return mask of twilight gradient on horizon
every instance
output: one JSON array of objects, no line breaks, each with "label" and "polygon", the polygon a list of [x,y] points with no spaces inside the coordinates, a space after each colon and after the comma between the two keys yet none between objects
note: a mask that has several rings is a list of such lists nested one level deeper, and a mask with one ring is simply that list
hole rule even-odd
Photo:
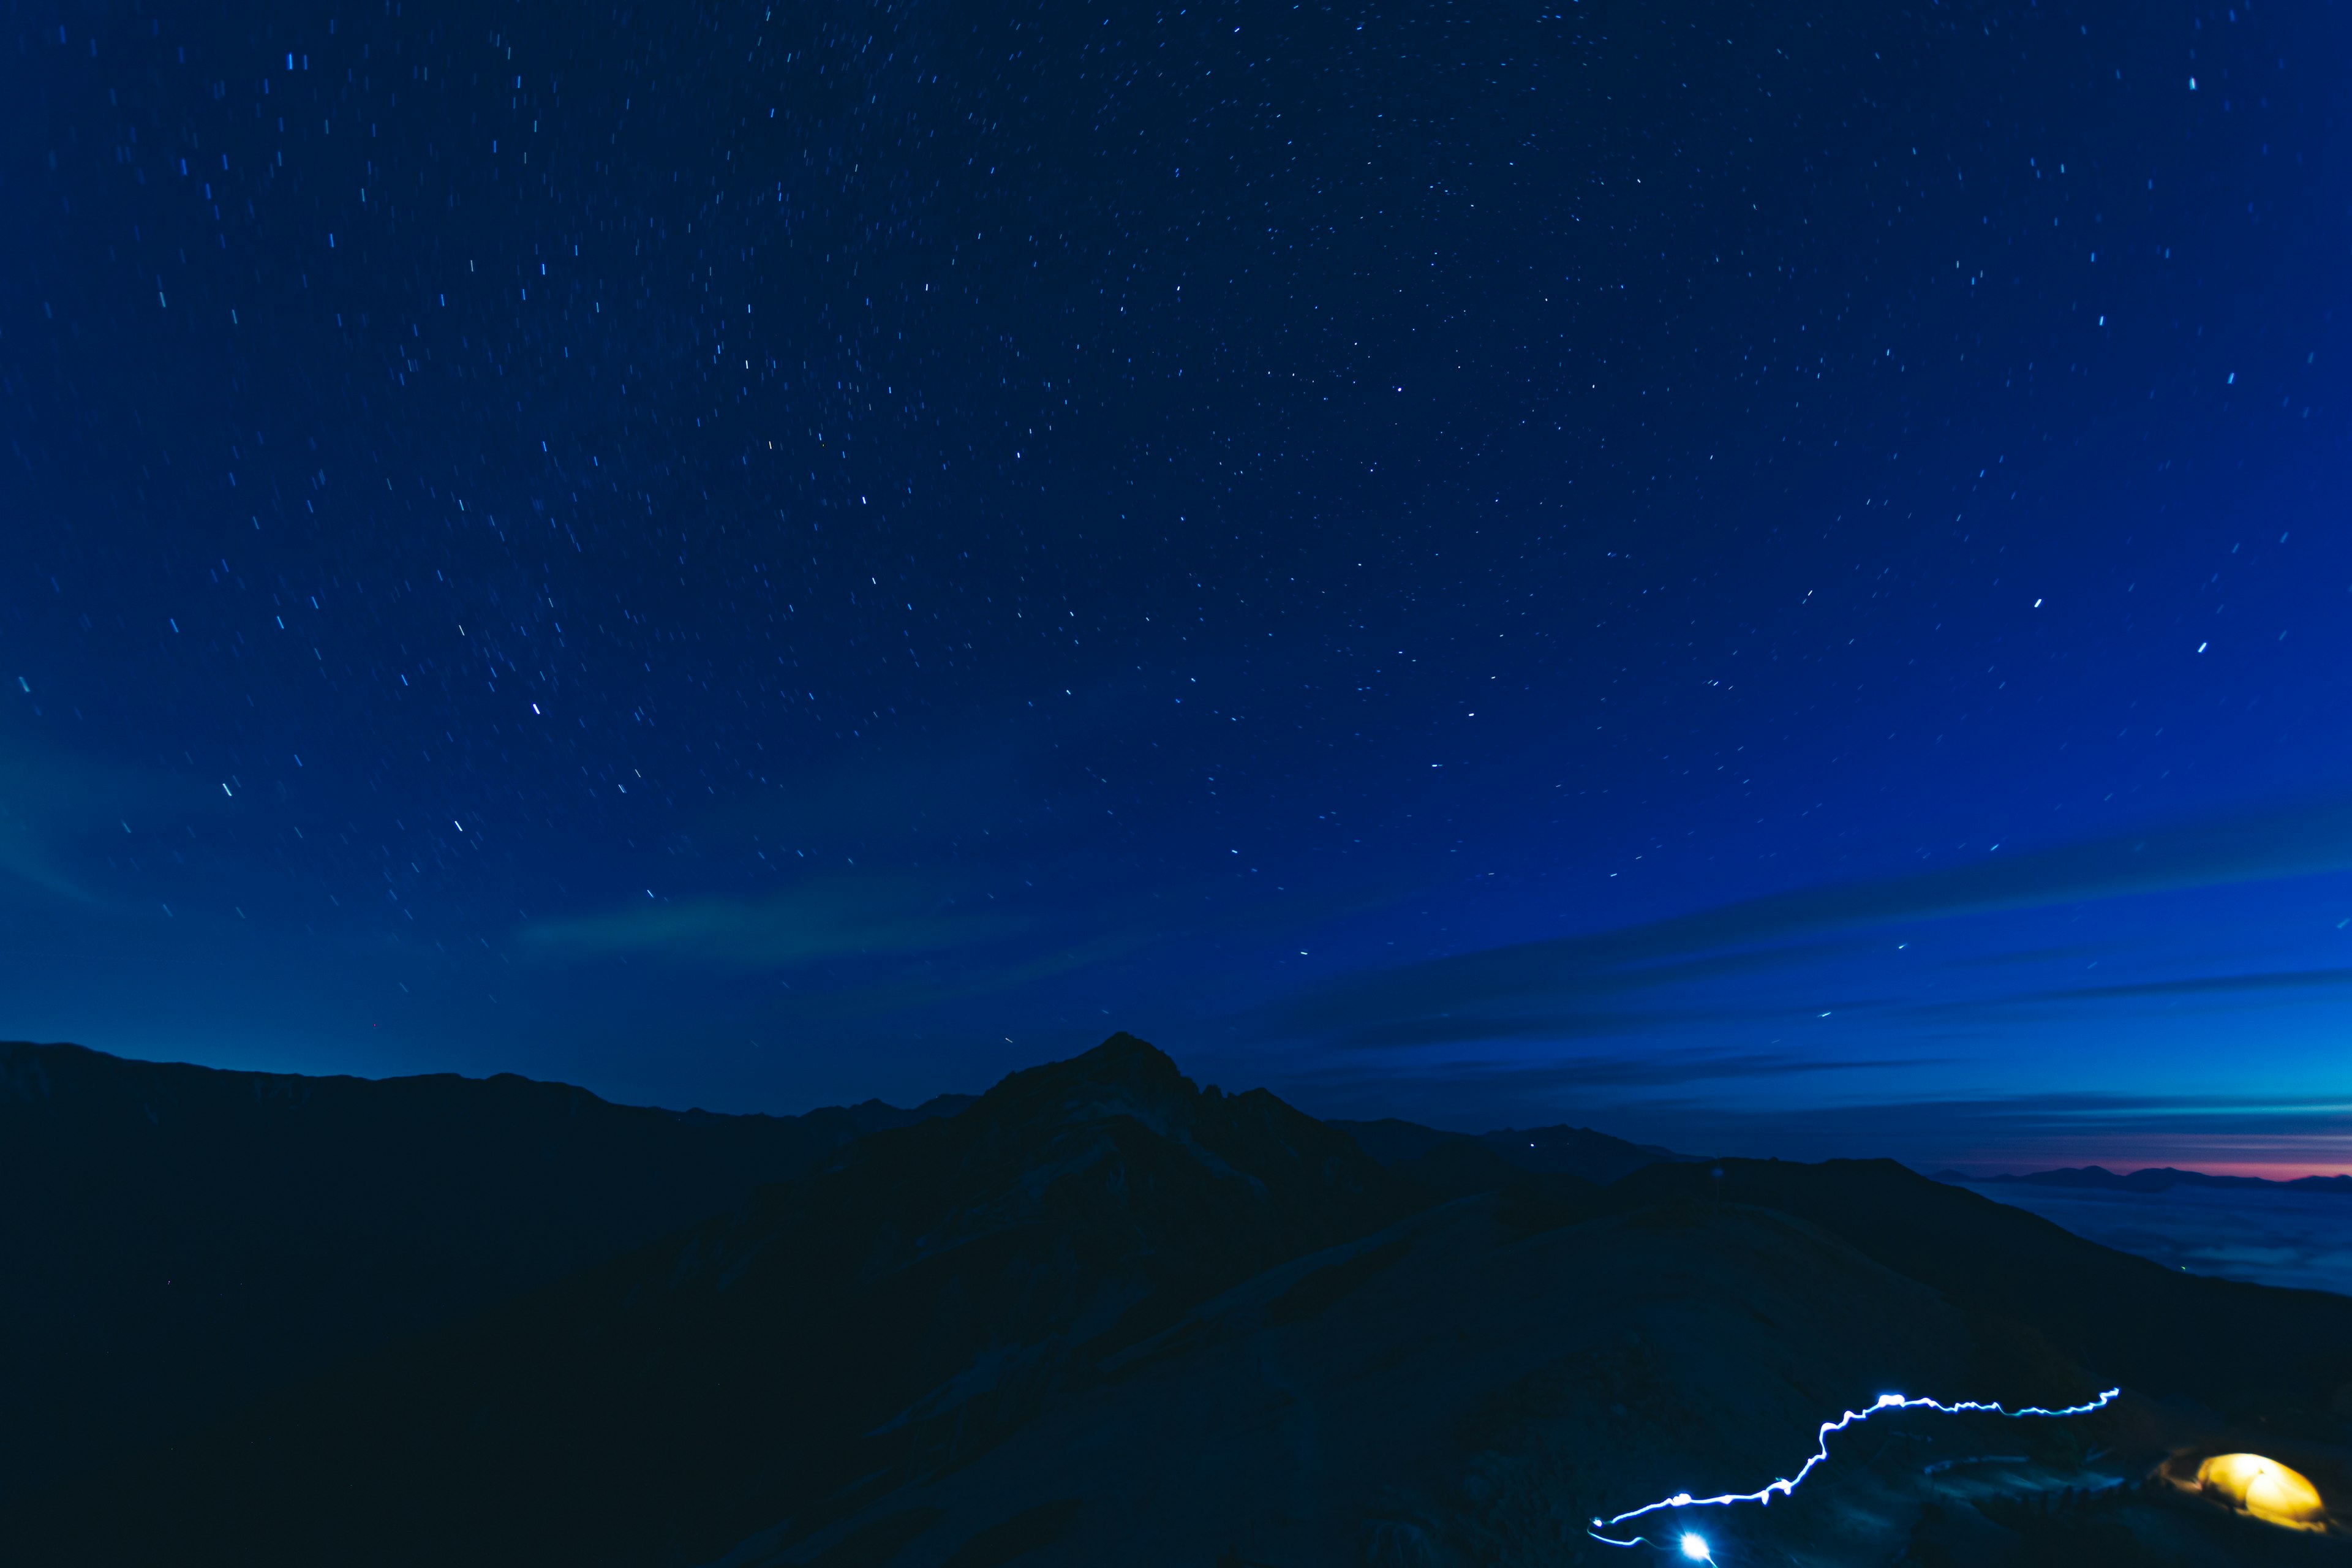
[{"label": "twilight gradient on horizon", "polygon": [[2088,5],[1439,7],[971,13],[924,5],[469,9],[412,0],[390,14],[230,6],[164,16],[92,5],[19,17],[1,97],[0,187],[21,211],[1,267],[0,1032],[148,1056],[306,1071],[519,1070],[651,1102],[771,1109],[962,1088],[1130,1027],[1206,1079],[1272,1085],[1309,1110],[1486,1126],[1576,1121],[1688,1149],[1897,1154],[1923,1164],[2351,1166],[2352,545],[2345,522],[2346,26],[2326,8]]}]

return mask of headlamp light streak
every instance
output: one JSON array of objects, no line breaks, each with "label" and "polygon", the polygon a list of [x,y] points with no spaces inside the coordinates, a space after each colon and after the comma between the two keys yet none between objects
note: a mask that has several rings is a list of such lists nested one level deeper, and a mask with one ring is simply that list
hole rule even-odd
[{"label": "headlamp light streak", "polygon": [[[1769,1504],[1772,1494],[1790,1495],[1816,1466],[1827,1461],[1830,1436],[1885,1411],[1926,1408],[1947,1414],[1986,1413],[2015,1418],[2074,1416],[2097,1411],[2119,1396],[2120,1388],[2110,1388],[2087,1404],[2056,1409],[2035,1406],[2011,1412],[2000,1404],[1967,1401],[1948,1405],[1929,1397],[1906,1398],[1899,1394],[1882,1394],[1874,1405],[1863,1411],[1847,1411],[1837,1420],[1822,1424],[1817,1436],[1817,1450],[1793,1478],[1780,1479],[1754,1492],[1697,1499],[1682,1492],[1605,1520],[1596,1518],[1587,1534],[1604,1544],[1623,1547],[1655,1543],[1640,1535],[1629,1540],[1616,1540],[1599,1532],[1662,1510],[1748,1503]],[[1674,1543],[1687,1554],[1690,1536],[1685,1535]]]}]

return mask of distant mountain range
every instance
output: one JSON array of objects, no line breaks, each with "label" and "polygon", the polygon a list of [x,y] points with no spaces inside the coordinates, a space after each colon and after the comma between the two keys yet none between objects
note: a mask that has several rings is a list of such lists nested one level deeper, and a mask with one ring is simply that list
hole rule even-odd
[{"label": "distant mountain range", "polygon": [[[708,1215],[436,1326],[348,1356],[202,1431],[96,1468],[11,1510],[10,1560],[38,1563],[563,1564],[575,1568],[1076,1568],[1103,1563],[1239,1565],[1594,1561],[1584,1521],[1605,1510],[1790,1474],[1814,1443],[1814,1424],[1893,1389],[2061,1405],[2114,1381],[2149,1397],[2094,1436],[2158,1459],[2184,1444],[2184,1422],[2256,1429],[2264,1448],[2352,1436],[2352,1300],[2177,1274],[1885,1161],[1698,1163],[1575,1129],[1469,1138],[1393,1122],[1344,1128],[1314,1121],[1263,1091],[1224,1095],[1125,1036],[1078,1058],[1011,1075],[978,1100],[807,1152],[798,1173]],[[1937,1434],[1843,1448],[1871,1473],[1866,1507],[1804,1501],[1714,1521],[1725,1560],[2116,1561],[2040,1503],[1955,1515],[1919,1446]],[[510,1084],[501,1093],[565,1108],[474,1188],[446,1177],[387,1196],[429,1163],[430,1124],[412,1124],[365,1152],[383,1171],[341,1179],[373,1197],[321,1259],[355,1250],[387,1215],[516,1212],[499,1181],[546,1193],[530,1163],[552,1127],[620,1110],[551,1086]],[[240,1185],[217,1208],[149,1193],[163,1218],[131,1237],[119,1216],[143,1211],[118,1191],[111,1234],[199,1260],[287,1209],[300,1162],[262,1161],[274,1180]],[[2086,1446],[2068,1430],[2004,1427],[1992,1440],[2053,1497],[2083,1480]],[[1608,1184],[1508,1158],[1640,1163]],[[114,1378],[101,1363],[122,1346],[86,1334],[65,1374]],[[673,1154],[697,1146],[659,1112],[625,1124]],[[607,1200],[635,1181],[670,1181],[642,1157],[619,1179],[575,1167]],[[2180,1562],[2270,1562],[2260,1541]],[[144,1115],[120,1110],[112,1136],[133,1149]],[[355,1156],[322,1142],[306,1154],[331,1168]],[[715,1160],[705,1197],[746,1173]],[[215,1153],[232,1169],[254,1168],[231,1145]]]},{"label": "distant mountain range", "polygon": [[727,1116],[614,1106],[581,1089],[511,1077],[310,1078],[127,1060],[68,1045],[0,1045],[0,1500],[62,1474],[169,1439],[395,1336],[433,1329],[742,1203],[757,1187],[798,1174],[859,1135],[960,1110],[970,1099],[950,1096],[909,1111],[877,1102],[795,1117]]},{"label": "distant mountain range", "polygon": [[1952,1169],[1937,1173],[1937,1180],[1992,1184],[2022,1184],[2053,1188],[2157,1193],[2179,1186],[2225,1189],[2253,1189],[2289,1192],[2322,1192],[2352,1195],[2352,1174],[2308,1176],[2283,1182],[2255,1177],[2209,1173],[2169,1167],[2146,1168],[2122,1174],[2095,1164],[2022,1174],[1970,1177]]}]

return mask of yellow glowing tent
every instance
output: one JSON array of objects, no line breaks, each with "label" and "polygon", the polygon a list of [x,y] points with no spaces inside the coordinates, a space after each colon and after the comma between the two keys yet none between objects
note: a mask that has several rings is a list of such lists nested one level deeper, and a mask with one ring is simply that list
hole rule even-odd
[{"label": "yellow glowing tent", "polygon": [[2315,1485],[2302,1474],[2270,1458],[2247,1452],[2214,1456],[2200,1464],[2197,1478],[2203,1490],[2265,1521],[2294,1529],[2315,1531],[2326,1529],[2325,1505]]}]

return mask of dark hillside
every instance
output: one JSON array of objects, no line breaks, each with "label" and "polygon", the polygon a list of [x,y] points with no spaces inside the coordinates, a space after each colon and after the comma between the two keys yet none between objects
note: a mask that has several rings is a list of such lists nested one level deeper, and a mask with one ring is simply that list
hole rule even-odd
[{"label": "dark hillside", "polygon": [[954,1098],[909,1112],[877,1102],[785,1118],[678,1112],[614,1105],[582,1089],[503,1075],[483,1081],[446,1075],[380,1080],[239,1072],[128,1060],[71,1046],[0,1045],[0,1497],[208,1422],[348,1355],[456,1319],[740,1204],[755,1187],[801,1172],[851,1138],[956,1109]]},{"label": "dark hillside", "polygon": [[[1837,1467],[1796,1506],[1708,1518],[1726,1562],[1837,1542],[1828,1561],[1928,1561],[2010,1568],[2052,1511],[2090,1494],[2179,1545],[2206,1527],[2138,1489],[2155,1461],[2208,1444],[2276,1449],[2336,1485],[2352,1378],[2352,1300],[2182,1276],[1888,1162],[1647,1163],[1606,1188],[1567,1172],[1524,1170],[1487,1139],[1392,1137],[1392,1164],[1267,1094],[1198,1089],[1157,1049],[1122,1035],[1079,1058],[1012,1075],[961,1113],[870,1133],[720,1215],[318,1376],[226,1423],[25,1502],[10,1518],[11,1560],[38,1564],[567,1564],[571,1568],[971,1568],[972,1563],[1271,1563],[1622,1562],[1585,1521],[1681,1487],[1754,1487],[1804,1462],[1820,1421],[1893,1390],[2063,1405],[2120,1383],[2124,1405],[2062,1426],[1921,1416],[1838,1445]],[[2271,1560],[2164,1549],[2150,1560],[2202,1565]],[[1963,1491],[1992,1511],[1946,1509]]]},{"label": "dark hillside", "polygon": [[1391,1167],[1464,1144],[1475,1144],[1520,1171],[1572,1176],[1605,1185],[1635,1170],[1658,1162],[1690,1162],[1696,1158],[1655,1146],[1638,1144],[1586,1128],[1560,1125],[1532,1129],[1506,1128],[1477,1134],[1453,1132],[1391,1118],[1372,1121],[1336,1121],[1326,1123],[1349,1132],[1375,1159]]},{"label": "dark hillside", "polygon": [[1101,1358],[1165,1327],[1195,1304],[1276,1263],[1377,1229],[1425,1200],[1339,1134],[1259,1090],[1230,1097],[1197,1089],[1152,1047],[1122,1035],[1077,1059],[1012,1075],[961,1115],[868,1136],[812,1176],[765,1189],[742,1209],[315,1385],[158,1463],[83,1490],[45,1550],[58,1561],[115,1562],[226,1555],[241,1562],[691,1563],[782,1518],[803,1534],[908,1478],[966,1461],[1022,1425],[1055,1392],[1087,1384]]},{"label": "dark hillside", "polygon": [[1631,1173],[1659,1163],[1691,1163],[1704,1157],[1678,1153],[1659,1146],[1639,1144],[1587,1128],[1555,1125],[1532,1129],[1502,1129],[1481,1134],[1481,1141],[1525,1170],[1537,1173],[1568,1174],[1606,1185]]},{"label": "dark hillside", "polygon": [[2103,1381],[2120,1383],[2145,1394],[2191,1398],[2238,1422],[2336,1443],[2352,1436],[2352,1299],[2317,1291],[2292,1290],[2170,1271],[2150,1261],[2089,1242],[2034,1215],[1916,1173],[1891,1161],[1834,1161],[1815,1164],[1727,1159],[1712,1166],[1661,1164],[1635,1173],[1612,1189],[1614,1201],[1629,1206],[1674,1199],[1764,1205],[1811,1220],[1890,1268],[1937,1289],[1963,1309],[2027,1328]]}]

